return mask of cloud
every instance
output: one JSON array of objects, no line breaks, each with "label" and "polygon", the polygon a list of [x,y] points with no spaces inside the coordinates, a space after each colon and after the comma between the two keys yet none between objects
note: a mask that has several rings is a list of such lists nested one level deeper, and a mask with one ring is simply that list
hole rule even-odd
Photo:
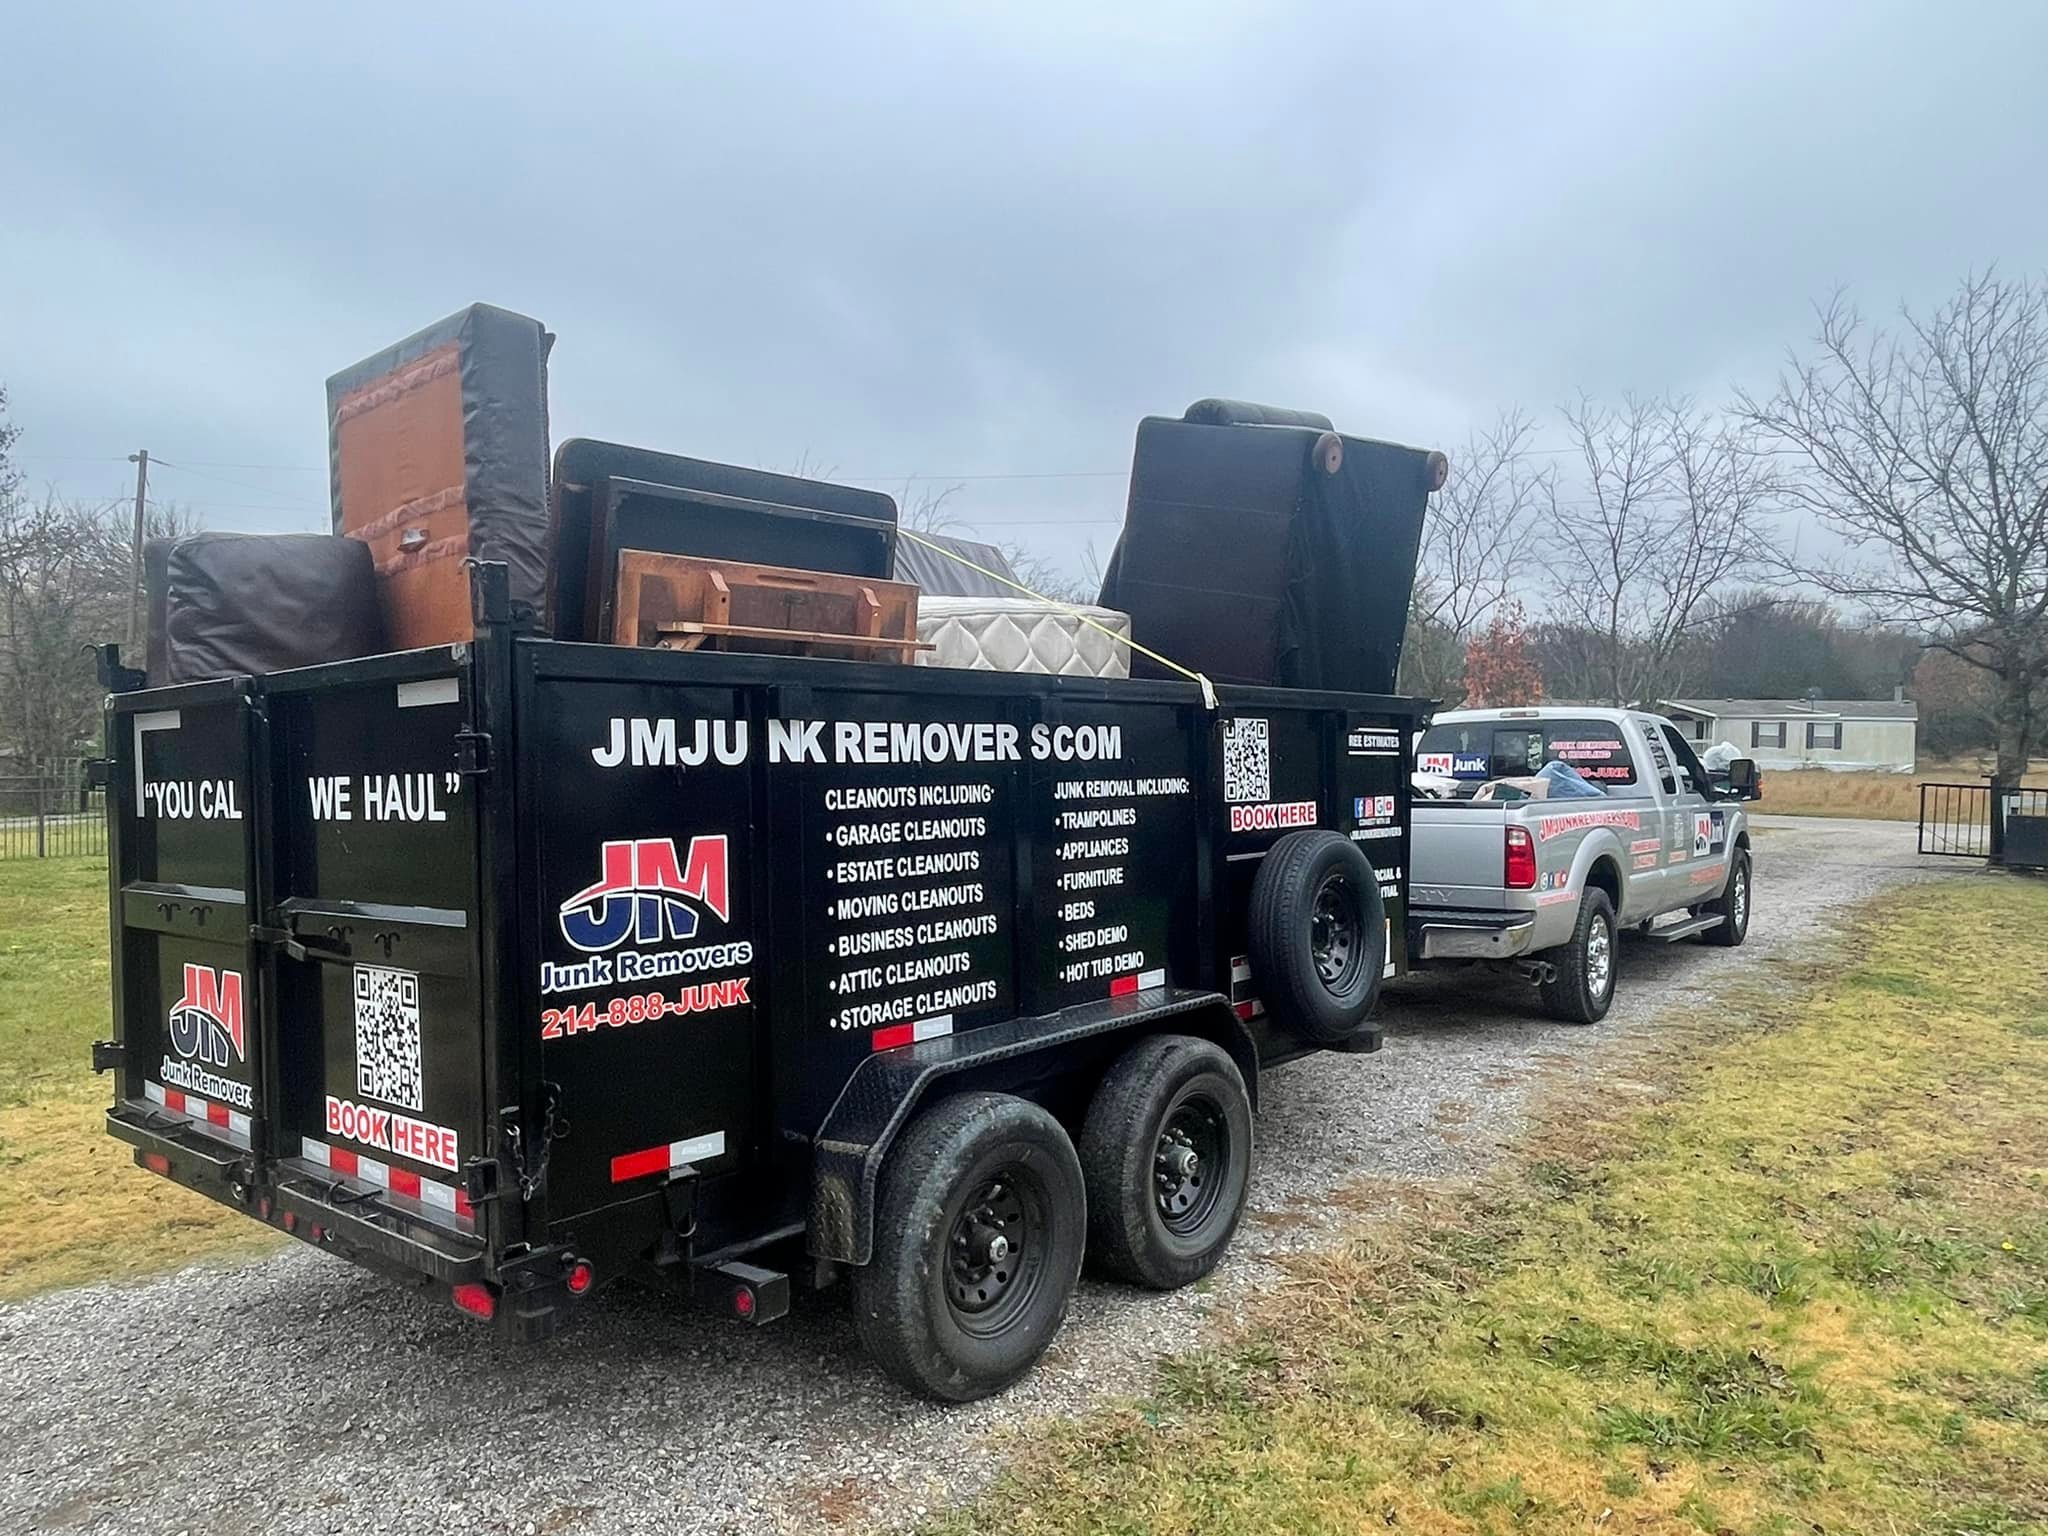
[{"label": "cloud", "polygon": [[[471,6],[45,8],[14,27],[0,77],[6,228],[0,235],[0,362],[30,454],[117,457],[142,444],[175,463],[321,465],[325,374],[475,298],[526,310],[556,329],[554,428],[750,464],[825,463],[893,486],[903,475],[1120,470],[1138,416],[1229,393],[1330,410],[1350,430],[1446,443],[1505,403],[1545,408],[1577,388],[1702,391],[1769,369],[1819,292],[1850,282],[1876,307],[1937,296],[1971,266],[2048,250],[2048,208],[2028,191],[2048,150],[2032,74],[2048,38],[2048,10],[2020,2],[1959,7],[1467,7],[1442,16],[1387,7],[937,6],[775,8]],[[972,480],[954,504],[987,533],[1012,529],[1062,560],[1114,536],[1122,486],[1101,478]],[[325,505],[318,472],[242,471],[261,490],[164,479],[223,526],[301,526]],[[29,459],[32,478],[97,476],[78,462]]]}]

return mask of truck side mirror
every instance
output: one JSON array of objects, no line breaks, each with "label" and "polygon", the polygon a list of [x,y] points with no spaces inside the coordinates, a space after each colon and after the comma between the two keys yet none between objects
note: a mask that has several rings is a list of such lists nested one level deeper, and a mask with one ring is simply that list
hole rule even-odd
[{"label": "truck side mirror", "polygon": [[1727,764],[1727,785],[1732,794],[1747,801],[1759,798],[1758,784],[1759,780],[1758,765],[1753,759],[1736,758]]}]

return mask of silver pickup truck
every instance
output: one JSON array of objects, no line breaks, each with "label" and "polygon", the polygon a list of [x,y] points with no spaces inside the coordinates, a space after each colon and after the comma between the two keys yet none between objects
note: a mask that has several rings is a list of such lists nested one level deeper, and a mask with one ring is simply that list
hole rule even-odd
[{"label": "silver pickup truck", "polygon": [[[1618,931],[1637,926],[1651,939],[1673,941],[1698,935],[1710,943],[1734,947],[1745,938],[1752,904],[1750,836],[1742,802],[1756,797],[1756,764],[1738,759],[1718,786],[1672,723],[1636,710],[1559,706],[1446,712],[1419,737],[1415,758],[1409,925],[1409,956],[1423,964],[1495,962],[1538,984],[1547,1012],[1569,1022],[1594,1023],[1607,1013],[1615,990]],[[1575,789],[1579,795],[1562,799],[1549,791]],[[1541,797],[1515,798],[1531,788]]]}]

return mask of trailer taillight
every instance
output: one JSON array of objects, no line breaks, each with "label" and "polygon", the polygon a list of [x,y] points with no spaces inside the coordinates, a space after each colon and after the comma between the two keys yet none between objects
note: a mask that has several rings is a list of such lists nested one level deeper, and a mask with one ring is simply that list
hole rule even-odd
[{"label": "trailer taillight", "polygon": [[1536,851],[1530,832],[1525,828],[1518,826],[1508,826],[1505,831],[1504,885],[1508,890],[1527,890],[1536,888],[1538,876]]},{"label": "trailer taillight", "polygon": [[590,1262],[579,1260],[570,1265],[566,1278],[566,1287],[571,1294],[581,1296],[590,1290],[594,1279],[594,1272]]},{"label": "trailer taillight", "polygon": [[169,1176],[171,1172],[171,1162],[166,1154],[155,1152],[143,1152],[141,1159],[143,1166],[152,1172],[162,1176]]},{"label": "trailer taillight", "polygon": [[741,1285],[734,1289],[731,1298],[731,1305],[735,1316],[742,1321],[751,1320],[757,1309],[757,1297],[752,1287]]},{"label": "trailer taillight", "polygon": [[481,1283],[471,1282],[454,1285],[450,1293],[451,1300],[458,1309],[483,1321],[491,1321],[495,1315],[496,1297],[489,1287]]}]

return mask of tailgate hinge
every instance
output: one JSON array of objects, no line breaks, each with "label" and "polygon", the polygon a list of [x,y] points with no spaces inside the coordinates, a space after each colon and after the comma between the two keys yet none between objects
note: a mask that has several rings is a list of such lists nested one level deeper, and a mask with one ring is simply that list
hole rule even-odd
[{"label": "tailgate hinge", "polygon": [[456,733],[457,771],[466,777],[482,777],[491,771],[491,751],[492,739],[490,733],[465,727]]},{"label": "tailgate hinge", "polygon": [[94,1040],[92,1044],[91,1053],[92,1071],[97,1074],[120,1068],[126,1061],[125,1045],[117,1041]]}]

